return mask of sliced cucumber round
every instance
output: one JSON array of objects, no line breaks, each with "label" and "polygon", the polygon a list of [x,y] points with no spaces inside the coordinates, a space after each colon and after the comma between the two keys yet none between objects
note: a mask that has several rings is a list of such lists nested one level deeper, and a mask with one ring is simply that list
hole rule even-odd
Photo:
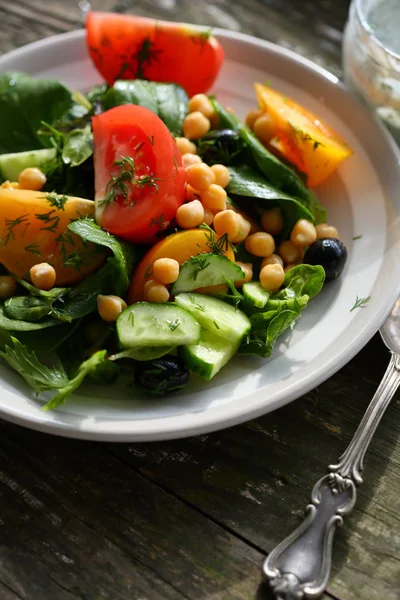
[{"label": "sliced cucumber round", "polygon": [[141,348],[152,346],[158,347],[163,346],[175,347],[181,345],[197,343],[200,337],[200,325],[190,313],[182,308],[172,303],[159,304],[143,302],[139,302],[130,306],[119,315],[116,324],[116,330],[120,346],[125,349]]},{"label": "sliced cucumber round", "polygon": [[270,296],[270,293],[262,287],[260,283],[256,281],[253,281],[243,284],[242,291],[244,297],[249,303],[258,308],[264,308]]},{"label": "sliced cucumber round", "polygon": [[212,332],[233,344],[239,344],[251,327],[250,319],[240,310],[224,301],[214,297],[198,293],[181,293],[174,298],[177,305],[191,313],[204,329]]},{"label": "sliced cucumber round", "polygon": [[183,292],[188,292],[200,288],[218,285],[224,283],[228,280],[236,281],[244,279],[245,275],[240,266],[234,263],[226,257],[222,255],[212,254],[200,254],[190,258],[181,265],[178,278],[172,286],[171,291],[173,295]]},{"label": "sliced cucumber round", "polygon": [[220,370],[233,356],[237,349],[237,345],[227,341],[221,337],[207,330],[202,330],[200,341],[194,345],[183,346],[180,350],[180,354],[189,370],[196,373],[207,380],[212,379]]}]

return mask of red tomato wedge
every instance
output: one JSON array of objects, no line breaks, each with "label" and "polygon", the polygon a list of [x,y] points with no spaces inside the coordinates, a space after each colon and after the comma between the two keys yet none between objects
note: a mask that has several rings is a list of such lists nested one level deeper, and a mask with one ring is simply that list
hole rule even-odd
[{"label": "red tomato wedge", "polygon": [[123,105],[114,108],[93,118],[96,216],[97,222],[106,230],[122,238],[135,243],[151,243],[157,240],[157,233],[167,228],[185,198],[186,171],[182,164],[182,159],[173,137],[159,117],[146,108],[134,105]]},{"label": "red tomato wedge", "polygon": [[223,63],[224,55],[223,49],[215,37],[211,35],[209,30],[200,30],[188,24],[168,22],[133,16],[101,12],[89,12],[86,23],[87,44],[90,55],[96,67],[108,84],[113,85],[117,79],[147,79],[153,81],[178,83],[185,89],[189,96],[207,91],[215,80]]}]

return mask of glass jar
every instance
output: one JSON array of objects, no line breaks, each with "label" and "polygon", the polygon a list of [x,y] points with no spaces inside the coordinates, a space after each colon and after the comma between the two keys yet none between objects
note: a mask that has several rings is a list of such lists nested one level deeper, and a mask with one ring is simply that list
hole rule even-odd
[{"label": "glass jar", "polygon": [[343,66],[346,85],[374,109],[400,145],[400,0],[353,0],[350,8],[349,19],[345,30],[343,42]]}]

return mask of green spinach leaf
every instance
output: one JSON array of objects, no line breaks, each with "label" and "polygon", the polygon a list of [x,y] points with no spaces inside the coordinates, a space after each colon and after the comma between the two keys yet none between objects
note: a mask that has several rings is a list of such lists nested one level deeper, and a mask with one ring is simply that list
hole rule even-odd
[{"label": "green spinach leaf", "polygon": [[285,238],[299,219],[303,218],[312,221],[313,217],[312,213],[296,198],[283,192],[268,182],[263,175],[247,166],[229,167],[230,181],[227,190],[228,194],[239,197],[253,198],[256,205],[265,209],[279,206],[283,215],[285,227],[281,237]]},{"label": "green spinach leaf", "polygon": [[282,289],[269,297],[264,308],[257,311],[240,299],[241,309],[250,317],[251,325],[251,331],[239,349],[240,354],[258,355],[264,357],[270,356],[280,334],[288,328],[293,326],[310,299],[320,291],[324,283],[325,275],[323,268],[319,266],[301,265],[293,268],[286,273],[285,280]]},{"label": "green spinach leaf", "polygon": [[73,105],[72,97],[70,91],[57,80],[43,79],[34,79],[23,73],[11,72],[0,75],[0,153],[7,153],[24,151],[52,145],[50,140],[37,134],[42,122],[53,123],[61,118]]},{"label": "green spinach leaf", "polygon": [[4,304],[0,304],[0,330],[10,331],[15,332],[23,332],[36,331],[50,327],[53,327],[60,324],[60,321],[50,316],[42,319],[37,322],[33,322],[9,318],[5,312]]},{"label": "green spinach leaf", "polygon": [[8,318],[20,321],[38,322],[44,317],[52,314],[52,300],[38,297],[28,296],[14,296],[7,299],[4,304],[4,312]]},{"label": "green spinach leaf", "polygon": [[301,264],[291,269],[286,273],[283,288],[271,297],[276,299],[283,300],[295,298],[305,294],[310,298],[313,297],[321,291],[325,280],[325,272],[322,266],[318,265],[313,266],[305,264]]},{"label": "green spinach leaf", "polygon": [[93,153],[93,136],[90,125],[81,129],[74,129],[65,136],[62,152],[62,159],[64,163],[69,165],[72,167],[76,167],[80,165],[90,157]]},{"label": "green spinach leaf", "polygon": [[96,244],[110,249],[114,256],[108,259],[108,266],[109,264],[108,275],[112,281],[112,288],[117,295],[124,295],[129,285],[131,276],[136,259],[136,252],[132,244],[123,241],[112,235],[104,230],[92,220],[88,219],[81,219],[69,224],[69,229],[74,233],[80,236],[83,240],[92,242]]},{"label": "green spinach leaf", "polygon": [[116,106],[124,104],[135,104],[146,107],[159,116],[174,135],[181,135],[182,131],[183,121],[188,112],[188,97],[185,91],[179,85],[171,83],[159,83],[138,79],[133,81],[125,80],[116,81],[113,86],[104,94],[103,103],[104,111]]},{"label": "green spinach leaf", "polygon": [[217,114],[220,128],[228,128],[239,132],[250,154],[260,170],[274,186],[303,200],[308,198],[309,191],[294,171],[266,149],[263,145],[247,126],[242,123],[235,115],[229,112],[216,100],[212,99],[213,104]]}]

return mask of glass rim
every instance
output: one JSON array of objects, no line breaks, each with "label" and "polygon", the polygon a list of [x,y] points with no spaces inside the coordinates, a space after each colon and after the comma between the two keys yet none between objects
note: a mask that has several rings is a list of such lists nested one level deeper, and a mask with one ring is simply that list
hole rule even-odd
[{"label": "glass rim", "polygon": [[360,21],[361,25],[366,33],[383,51],[397,60],[400,61],[400,55],[394,51],[386,47],[375,35],[373,30],[368,23],[364,10],[363,4],[366,0],[355,0],[355,8],[358,19]]}]

